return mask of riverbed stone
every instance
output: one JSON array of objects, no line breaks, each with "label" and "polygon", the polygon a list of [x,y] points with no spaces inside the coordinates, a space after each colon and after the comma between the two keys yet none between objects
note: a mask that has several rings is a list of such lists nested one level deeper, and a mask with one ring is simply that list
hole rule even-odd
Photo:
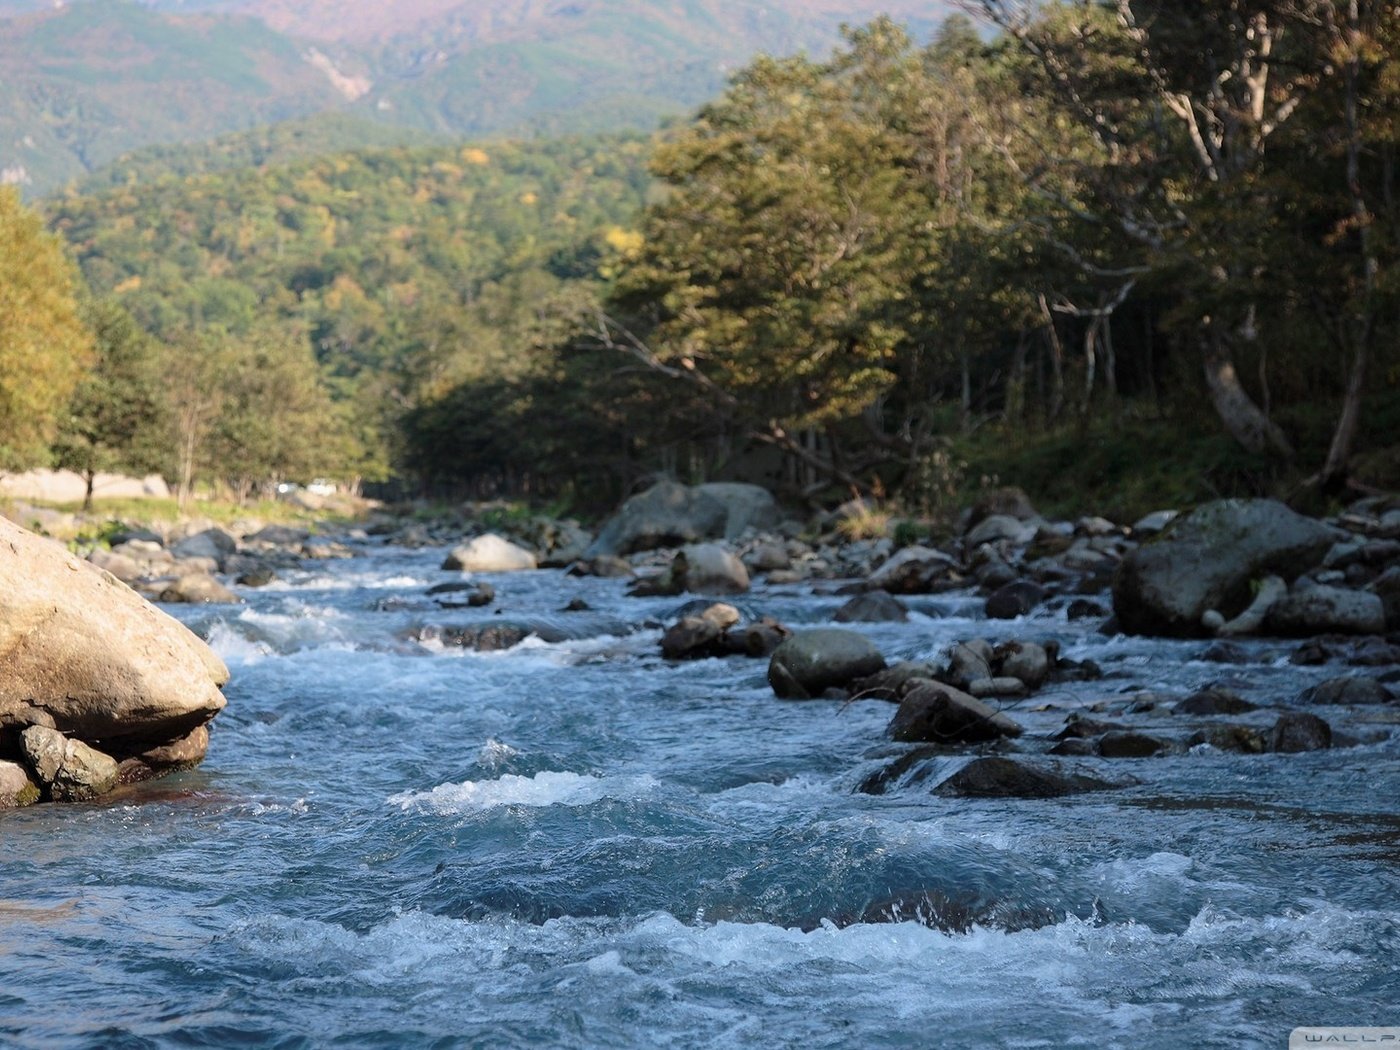
[{"label": "riverbed stone", "polygon": [[1303,691],[1298,698],[1298,703],[1334,705],[1378,705],[1392,702],[1396,697],[1384,684],[1375,678],[1363,676],[1343,676],[1328,679]]},{"label": "riverbed stone", "polygon": [[1219,687],[1211,687],[1196,692],[1176,704],[1173,710],[1178,713],[1201,716],[1228,715],[1242,714],[1257,709],[1257,705],[1246,700],[1230,690]]},{"label": "riverbed stone", "polygon": [[873,642],[860,633],[835,628],[821,628],[794,633],[772,653],[767,679],[778,697],[789,699],[811,699],[834,687],[843,688],[858,679],[865,678],[885,668],[887,663]]},{"label": "riverbed stone", "polygon": [[494,533],[489,533],[474,538],[452,550],[442,564],[443,570],[489,573],[532,571],[538,567],[534,554]]},{"label": "riverbed stone", "polygon": [[1053,659],[1045,647],[1033,642],[1011,641],[997,646],[993,653],[993,664],[999,676],[1008,676],[1022,681],[1028,689],[1033,691],[1041,687],[1048,679],[1053,668]]},{"label": "riverbed stone", "polygon": [[985,607],[985,615],[992,619],[1013,619],[1026,615],[1042,603],[1046,597],[1046,589],[1034,581],[1018,579],[999,587],[987,600]]},{"label": "riverbed stone", "polygon": [[1320,585],[1296,591],[1276,602],[1268,611],[1267,626],[1271,631],[1288,636],[1305,636],[1329,633],[1378,634],[1385,630],[1386,620],[1383,602],[1379,596],[1370,592]]},{"label": "riverbed stone", "polygon": [[1040,799],[1056,798],[1080,793],[1113,789],[1119,786],[1086,774],[1064,771],[1056,764],[1042,766],[1001,756],[986,756],[972,760],[933,789],[937,795],[966,798],[1017,798]]},{"label": "riverbed stone", "polygon": [[1096,746],[1097,753],[1103,758],[1139,758],[1155,756],[1164,752],[1169,748],[1167,742],[1143,733],[1130,730],[1116,730],[1107,733],[1100,737]]},{"label": "riverbed stone", "polygon": [[1329,723],[1315,715],[1299,712],[1288,712],[1280,717],[1269,732],[1269,750],[1282,753],[1296,753],[1331,748],[1333,733]]},{"label": "riverbed stone", "polygon": [[117,784],[119,764],[111,757],[78,740],[69,739],[56,730],[41,725],[30,725],[21,734],[22,746],[27,763],[44,790],[55,801],[73,802],[90,800],[106,793]]},{"label": "riverbed stone", "polygon": [[40,801],[41,791],[24,766],[15,762],[0,760],[0,810],[28,806]]},{"label": "riverbed stone", "polygon": [[1222,751],[1249,754],[1259,754],[1269,750],[1269,742],[1265,733],[1248,725],[1228,724],[1207,726],[1193,734],[1186,742],[1188,750],[1204,745]]},{"label": "riverbed stone", "polygon": [[836,622],[907,622],[908,618],[908,610],[906,606],[884,590],[871,590],[855,596],[833,614]]},{"label": "riverbed stone", "polygon": [[893,594],[926,594],[956,566],[954,559],[940,551],[925,546],[913,546],[901,549],[885,561],[867,578],[866,587],[872,590],[878,590]]},{"label": "riverbed stone", "polygon": [[719,544],[697,544],[684,547],[672,561],[670,573],[677,590],[704,595],[735,595],[747,592],[750,587],[750,579],[746,568],[736,555]]},{"label": "riverbed stone", "polygon": [[729,517],[729,508],[714,495],[672,482],[662,482],[627,500],[615,516],[604,525],[584,555],[589,558],[601,555],[627,555],[638,551],[680,546],[723,537]]},{"label": "riverbed stone", "polygon": [[906,692],[888,728],[889,735],[897,741],[938,743],[949,745],[987,742],[1007,737],[1018,737],[1023,731],[1019,724],[987,703],[944,683],[934,682],[920,682]]},{"label": "riverbed stone", "polygon": [[243,600],[208,573],[193,572],[178,577],[167,585],[160,591],[158,601],[171,604],[238,604]]},{"label": "riverbed stone", "polygon": [[1315,566],[1338,539],[1345,536],[1338,530],[1298,514],[1278,501],[1262,499],[1231,499],[1207,503],[1172,524],[1165,533],[1126,555],[1115,576],[1112,590],[1115,615],[1121,629],[1128,633],[1188,637],[1209,633],[1202,626],[1202,616],[1212,609],[1228,619],[1247,608],[1252,597],[1250,582],[1273,573],[1290,580]]}]

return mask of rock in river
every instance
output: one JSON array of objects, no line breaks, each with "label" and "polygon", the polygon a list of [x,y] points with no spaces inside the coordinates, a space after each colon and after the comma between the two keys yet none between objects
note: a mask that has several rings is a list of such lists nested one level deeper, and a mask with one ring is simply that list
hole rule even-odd
[{"label": "rock in river", "polygon": [[229,676],[222,662],[190,631],[119,582],[56,545],[0,519],[0,713],[0,728],[21,732],[32,725],[55,730],[71,740],[91,744],[118,761],[182,739],[207,722],[226,705],[219,688]]},{"label": "rock in river", "polygon": [[1208,633],[1201,620],[1208,611],[1227,617],[1240,613],[1251,603],[1250,582],[1272,573],[1289,580],[1315,566],[1344,532],[1299,515],[1278,501],[1259,499],[1230,499],[1205,504],[1173,524],[1164,534],[1125,556],[1113,582],[1114,609],[1120,628],[1129,633],[1193,637]]},{"label": "rock in river", "polygon": [[442,569],[489,573],[496,572],[529,571],[538,568],[535,556],[530,552],[495,534],[487,534],[474,538],[465,544],[453,549],[442,565]]},{"label": "rock in river", "polygon": [[821,696],[827,689],[844,687],[857,679],[868,677],[885,668],[885,660],[873,643],[863,635],[849,630],[826,628],[799,632],[787,639],[774,651],[769,664],[768,679],[777,696],[787,699],[809,699]]}]

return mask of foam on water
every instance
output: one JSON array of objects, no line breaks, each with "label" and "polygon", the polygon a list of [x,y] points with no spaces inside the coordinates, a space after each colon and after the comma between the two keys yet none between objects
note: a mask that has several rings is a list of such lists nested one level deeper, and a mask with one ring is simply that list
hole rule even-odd
[{"label": "foam on water", "polygon": [[535,808],[554,806],[586,806],[605,799],[624,800],[646,797],[658,789],[661,783],[649,775],[614,777],[602,777],[563,772],[542,772],[530,777],[508,774],[496,780],[440,785],[428,791],[397,793],[387,800],[405,810],[417,808],[441,814],[461,814],[508,806]]}]

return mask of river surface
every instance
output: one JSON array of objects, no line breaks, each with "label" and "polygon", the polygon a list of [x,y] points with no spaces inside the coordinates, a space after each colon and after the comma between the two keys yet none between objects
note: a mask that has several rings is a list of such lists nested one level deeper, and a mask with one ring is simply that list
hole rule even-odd
[{"label": "river surface", "polygon": [[[1247,756],[1210,752],[1140,760],[1072,759],[1078,768],[1139,785],[1054,801],[945,799],[916,784],[876,797],[854,789],[900,749],[882,740],[892,704],[777,701],[765,682],[766,661],[734,659],[668,664],[658,657],[658,627],[683,600],[626,598],[622,581],[568,578],[557,571],[497,576],[494,607],[439,612],[424,589],[457,576],[437,569],[443,553],[365,546],[355,560],[309,564],[236,607],[172,608],[227,660],[233,675],[204,766],[95,806],[43,806],[0,814],[0,1046],[57,1047],[1278,1047],[1298,1024],[1400,1024],[1400,754],[1392,708],[1316,709],[1363,744],[1325,753]],[[1258,663],[1232,667],[1197,661],[1202,644],[1104,637],[1052,610],[1010,623],[985,622],[973,595],[915,599],[911,623],[861,626],[890,658],[934,658],[956,639],[1059,639],[1067,656],[1100,662],[1104,680],[1051,687],[1012,707],[1033,749],[1075,708],[1151,690],[1179,694],[1222,680],[1256,702],[1288,706],[1302,688],[1340,669],[1292,667],[1282,643],[1248,643]],[[478,654],[407,640],[416,627],[491,620],[496,611],[549,623],[573,640]],[[827,624],[843,598],[760,584],[739,604],[792,625]],[[1132,724],[1181,733],[1180,716],[1149,712]],[[594,611],[558,612],[573,597]],[[1238,720],[1272,724],[1268,710]]]}]

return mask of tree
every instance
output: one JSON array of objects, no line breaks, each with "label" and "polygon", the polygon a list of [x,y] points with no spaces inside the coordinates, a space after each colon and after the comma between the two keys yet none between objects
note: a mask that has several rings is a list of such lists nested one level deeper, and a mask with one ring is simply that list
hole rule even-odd
[{"label": "tree", "polygon": [[22,206],[16,189],[0,185],[0,470],[21,469],[43,462],[61,413],[91,356],[93,341],[81,318],[75,296],[76,276],[58,239],[44,231],[40,218]]},{"label": "tree", "polygon": [[109,299],[86,302],[82,312],[93,335],[96,354],[95,364],[76,386],[61,423],[53,449],[56,465],[82,474],[86,482],[84,509],[91,508],[95,475],[101,471],[158,472],[172,467],[170,452],[171,420],[155,345],[123,307]]}]

